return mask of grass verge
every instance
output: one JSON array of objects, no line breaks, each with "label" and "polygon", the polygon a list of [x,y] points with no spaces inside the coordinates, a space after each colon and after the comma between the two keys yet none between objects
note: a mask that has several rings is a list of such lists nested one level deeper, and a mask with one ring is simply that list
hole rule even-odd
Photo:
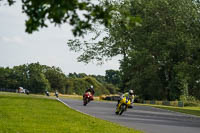
[{"label": "grass verge", "polygon": [[29,96],[21,94],[17,94],[3,93],[0,92],[0,133],[120,133],[124,132],[129,133],[142,133],[136,130],[120,126],[120,125],[99,119],[88,116],[75,111],[67,107],[63,104],[53,99],[42,98],[38,96],[30,95]]},{"label": "grass verge", "polygon": [[159,105],[145,104],[136,104],[139,105],[143,105],[152,106],[158,108],[169,110],[177,112],[186,113],[184,114],[189,114],[193,115],[200,116],[200,107],[179,107],[167,106]]}]

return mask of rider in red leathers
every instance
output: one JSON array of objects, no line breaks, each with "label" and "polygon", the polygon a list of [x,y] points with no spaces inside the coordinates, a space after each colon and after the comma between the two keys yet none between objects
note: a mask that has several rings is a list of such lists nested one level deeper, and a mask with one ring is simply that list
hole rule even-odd
[{"label": "rider in red leathers", "polygon": [[95,92],[93,86],[91,84],[90,88],[88,88],[85,92],[85,93],[90,92],[92,96],[91,95],[90,100],[94,100],[93,95],[94,97]]}]

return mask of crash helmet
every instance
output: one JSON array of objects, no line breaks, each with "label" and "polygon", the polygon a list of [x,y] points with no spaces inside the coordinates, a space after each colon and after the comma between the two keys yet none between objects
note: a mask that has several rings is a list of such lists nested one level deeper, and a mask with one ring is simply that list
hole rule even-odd
[{"label": "crash helmet", "polygon": [[133,90],[129,90],[129,94],[132,95],[133,95],[134,91],[133,93]]}]

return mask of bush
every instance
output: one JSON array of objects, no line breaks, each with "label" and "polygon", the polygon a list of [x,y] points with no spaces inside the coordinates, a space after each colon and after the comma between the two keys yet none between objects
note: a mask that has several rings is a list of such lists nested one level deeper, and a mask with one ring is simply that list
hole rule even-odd
[{"label": "bush", "polygon": [[200,106],[200,101],[198,100],[193,96],[187,96],[181,95],[180,98],[180,100],[184,102],[184,106],[189,106],[193,107]]},{"label": "bush", "polygon": [[95,78],[88,76],[81,78],[68,78],[66,82],[66,89],[65,93],[70,94],[75,93],[79,95],[83,95],[83,94],[87,88],[88,89],[92,84],[94,87],[96,97],[97,96],[104,94],[110,94],[110,92],[102,83],[98,82]]},{"label": "bush", "polygon": [[194,102],[185,102],[184,105],[185,106],[195,107],[200,106],[200,103]]},{"label": "bush", "polygon": [[104,84],[105,88],[109,91],[110,94],[116,94],[119,89],[119,88],[116,87],[112,84]]}]

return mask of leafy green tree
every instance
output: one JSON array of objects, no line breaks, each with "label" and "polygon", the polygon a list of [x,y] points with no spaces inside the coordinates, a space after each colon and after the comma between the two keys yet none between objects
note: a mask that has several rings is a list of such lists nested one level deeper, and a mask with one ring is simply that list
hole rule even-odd
[{"label": "leafy green tree", "polygon": [[[35,0],[22,0],[22,7],[23,13],[24,13],[28,16],[28,20],[26,20],[26,32],[31,33],[35,31],[39,30],[39,28],[48,27],[48,22],[49,22],[56,25],[60,25],[64,23],[68,23],[74,27],[72,31],[75,36],[79,36],[83,35],[86,31],[86,30],[91,28],[92,23],[96,22],[97,21],[106,26],[108,26],[109,25],[110,13],[113,9],[112,6],[107,6],[106,8],[100,3],[102,2],[93,2],[90,0],[45,0],[41,1]],[[13,5],[16,1],[17,0],[7,0],[7,1],[9,5]],[[109,5],[109,1],[105,0],[104,4]],[[3,0],[0,0],[1,4]]]},{"label": "leafy green tree", "polygon": [[[68,41],[68,45],[72,51],[78,52],[82,52],[82,54],[78,57],[78,61],[81,61],[87,63],[94,60],[101,64],[101,63],[110,59],[115,56],[121,55],[123,59],[121,60],[127,60],[128,58],[128,53],[132,46],[129,44],[132,44],[129,34],[127,34],[131,31],[129,31],[130,27],[140,26],[141,21],[140,17],[136,16],[131,16],[130,11],[130,1],[128,0],[122,0],[124,1],[116,2],[112,2],[112,7],[113,5],[115,9],[116,10],[112,12],[112,18],[110,22],[111,24],[109,27],[104,30],[107,34],[109,36],[105,36],[101,41],[96,42],[92,41],[93,42],[82,41],[78,39]],[[100,35],[103,31],[98,31],[98,27],[94,26],[91,31],[91,32],[96,33],[95,37],[91,38],[91,40],[99,40]],[[124,72],[121,72],[122,78],[121,76],[122,83],[120,86],[122,89],[123,92],[125,87],[126,88],[127,88],[126,83],[128,79],[125,79],[129,77],[127,77]]]},{"label": "leafy green tree", "polygon": [[17,88],[19,84],[16,78],[15,77],[14,73],[13,75],[13,70],[8,67],[5,68],[1,67],[0,68],[0,88],[11,89],[15,89]]},{"label": "leafy green tree", "polygon": [[119,71],[118,70],[114,70],[110,69],[111,70],[106,70],[106,72],[105,79],[107,83],[111,83],[116,86],[119,86],[121,82],[121,75]]},{"label": "leafy green tree", "polygon": [[68,76],[70,78],[77,78],[78,76],[78,74],[74,72],[75,73],[69,73]]},{"label": "leafy green tree", "polygon": [[33,93],[41,93],[45,91],[45,90],[49,90],[50,89],[50,85],[49,81],[48,81],[43,73],[35,73],[33,74],[32,74],[29,81],[30,87],[30,91]]},{"label": "leafy green tree", "polygon": [[75,93],[74,90],[74,81],[73,83],[74,80],[70,78],[67,78],[65,82],[65,94],[71,94]]},{"label": "leafy green tree", "polygon": [[99,82],[103,84],[107,82],[106,81],[105,76],[99,75],[88,75],[92,77],[93,77]]},{"label": "leafy green tree", "polygon": [[[66,82],[66,93],[71,94],[75,93],[79,95],[83,95],[86,89],[87,89],[92,85],[94,86],[95,94],[95,95],[108,94],[110,93],[108,89],[105,86],[105,85],[99,82],[94,78],[89,76],[82,78],[68,78]],[[114,92],[114,87],[110,88],[113,89]]]},{"label": "leafy green tree", "polygon": [[12,89],[14,90],[19,89],[17,88],[21,86],[24,88],[30,90],[31,93],[43,93],[45,90],[52,91],[58,90],[60,93],[67,94],[71,94],[75,93],[81,95],[92,85],[94,86],[96,93],[96,95],[107,94],[116,92],[117,88],[112,85],[105,82],[100,82],[95,78],[98,77],[105,79],[105,77],[103,76],[97,75],[99,76],[92,75],[94,76],[88,76],[84,73],[71,73],[68,77],[62,72],[60,68],[55,67],[51,67],[44,65],[39,64],[39,62],[35,63],[27,64],[16,66],[12,68],[6,68],[0,67],[0,88]]},{"label": "leafy green tree", "polygon": [[[156,74],[157,79],[161,79],[160,81],[158,80],[161,85],[157,83],[155,87],[149,87],[155,79],[153,78],[147,82],[147,89],[152,90],[156,87],[156,90],[161,90],[164,94],[163,99],[173,100],[178,99],[183,92],[186,92],[181,89],[193,88],[193,83],[189,81],[193,76],[190,72],[194,71],[198,72],[198,56],[193,57],[197,54],[200,47],[199,43],[199,28],[200,24],[198,20],[199,18],[199,3],[192,0],[168,0],[146,1],[143,0],[139,1],[132,1],[132,15],[138,15],[142,18],[143,22],[141,27],[134,27],[131,31],[132,39],[135,47],[133,53],[143,53],[139,59],[137,57],[137,54],[130,54],[132,59],[137,58],[137,62],[142,61],[141,64],[136,63],[131,66],[139,66],[140,70],[142,67],[142,74],[145,74],[145,69],[155,67],[154,71],[149,71],[148,74]],[[180,65],[184,64],[185,68],[183,72],[181,69],[175,69]],[[130,69],[134,71],[131,73],[135,73],[138,71],[130,66],[129,70]],[[143,65],[143,58],[147,58],[145,65]],[[132,79],[137,80],[136,77]],[[144,89],[139,87],[138,87],[138,89]]]},{"label": "leafy green tree", "polygon": [[[22,71],[20,73],[19,78],[24,79],[26,79],[25,82],[22,82],[22,86],[27,89],[28,89],[33,93],[41,93],[45,91],[46,90],[50,89],[50,85],[48,80],[46,78],[43,72],[44,70],[43,71],[43,66],[39,64],[39,62],[35,63],[33,63],[21,66],[25,69],[21,69]],[[21,81],[23,81],[22,79]]]},{"label": "leafy green tree", "polygon": [[18,82],[18,84],[17,89],[20,85],[21,86],[25,88],[29,88],[30,87],[29,84],[29,80],[30,76],[28,72],[29,72],[28,65],[23,64],[25,65],[14,66],[13,69],[13,73],[15,76],[15,78]]},{"label": "leafy green tree", "polygon": [[73,83],[74,81],[74,92],[79,95],[83,95],[86,89],[88,88],[89,84],[86,82],[84,82],[86,81],[81,78],[78,78],[74,79]]},{"label": "leafy green tree", "polygon": [[76,76],[78,76],[78,78],[83,78],[87,76],[88,75],[84,73],[80,73]]},{"label": "leafy green tree", "polygon": [[89,76],[82,79],[86,82],[87,82],[87,88],[84,89],[86,89],[90,87],[92,84],[93,86],[95,91],[95,95],[108,94],[109,94],[109,92],[104,86],[104,85],[97,81],[95,78],[91,77],[89,77]]},{"label": "leafy green tree", "polygon": [[[121,65],[120,67],[122,76],[123,88],[125,89],[134,89],[136,93],[145,99],[163,99],[172,100],[179,99],[181,95],[193,95],[198,98],[199,92],[198,85],[199,87],[199,77],[197,73],[199,73],[199,54],[200,44],[199,46],[200,25],[199,21],[200,17],[200,2],[195,0],[125,0],[114,5],[116,10],[111,20],[111,25],[106,29],[108,36],[104,37],[103,40],[96,43],[81,42],[80,40],[71,40],[68,44],[71,48],[71,50],[78,51],[83,50],[83,54],[79,57],[79,60],[87,63],[92,60],[102,61],[105,58],[112,58],[113,56],[122,55]],[[142,23],[134,23],[140,21]],[[183,70],[180,66],[184,66]],[[126,17],[131,15],[133,17]],[[138,19],[138,21],[133,20]]]},{"label": "leafy green tree", "polygon": [[65,93],[65,85],[66,77],[62,71],[58,68],[54,67],[47,67],[44,73],[47,80],[49,81],[51,89],[50,91],[53,91],[58,90],[60,92]]},{"label": "leafy green tree", "polygon": [[118,88],[112,84],[104,84],[105,88],[109,91],[110,94],[117,94],[117,93],[119,90],[119,88]]},{"label": "leafy green tree", "polygon": [[6,80],[9,74],[9,69],[8,71],[9,68],[6,69],[8,70],[4,69],[6,68],[0,67],[0,82],[1,80],[0,84],[0,88],[6,88],[7,86],[6,87],[7,81]]},{"label": "leafy green tree", "polygon": [[87,76],[87,74],[83,73],[79,73],[73,72],[75,73],[69,73],[68,76],[70,78],[83,78]]}]

